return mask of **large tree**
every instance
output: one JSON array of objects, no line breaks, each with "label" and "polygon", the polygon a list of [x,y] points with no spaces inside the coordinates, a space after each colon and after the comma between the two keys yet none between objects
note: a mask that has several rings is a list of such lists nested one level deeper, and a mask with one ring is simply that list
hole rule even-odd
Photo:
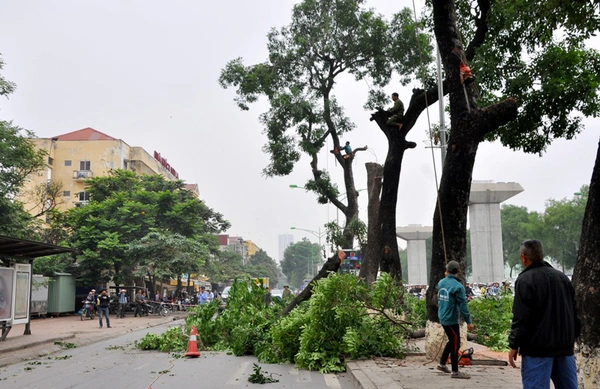
[{"label": "large tree", "polygon": [[[597,92],[600,84],[600,57],[597,52],[584,46],[585,39],[595,32],[600,24],[597,7],[587,2],[538,1],[528,0],[517,2],[506,0],[498,1],[456,2],[452,0],[432,0],[434,30],[444,69],[449,94],[451,129],[434,218],[432,263],[428,293],[428,320],[438,322],[437,311],[433,298],[436,284],[444,275],[445,262],[458,259],[464,268],[466,253],[466,235],[467,213],[472,173],[478,146],[483,140],[498,138],[506,145],[529,152],[541,153],[552,139],[561,137],[570,138],[582,130],[580,112],[584,115],[594,115],[600,113],[600,100]],[[464,82],[464,65],[470,65],[476,77],[476,83]],[[455,4],[460,6],[458,15]]]},{"label": "large tree", "polygon": [[510,267],[510,277],[513,278],[513,271],[521,266],[520,261],[520,245],[524,240],[542,236],[543,227],[542,216],[536,212],[529,212],[526,207],[521,207],[513,205],[503,205],[501,209],[502,241],[504,265]]},{"label": "large tree", "polygon": [[[22,205],[14,200],[15,196],[21,189],[29,175],[42,169],[46,166],[46,153],[36,147],[32,140],[33,133],[19,127],[8,121],[0,120],[0,215],[2,215],[2,223],[0,223],[0,234],[24,237],[31,237],[31,225],[32,219],[28,213],[24,210]],[[16,84],[6,80],[0,73],[0,96],[7,96],[13,92]],[[2,57],[0,57],[0,71],[4,65]]]},{"label": "large tree", "polygon": [[159,232],[165,236],[180,235],[185,238],[193,239],[206,246],[216,246],[214,235],[227,229],[229,224],[220,213],[215,212],[191,192],[185,190],[183,181],[169,181],[161,176],[138,176],[132,172],[115,169],[109,176],[90,179],[86,183],[90,196],[89,204],[69,210],[65,222],[71,232],[70,239],[74,247],[80,249],[79,262],[83,278],[90,282],[114,280],[118,285],[133,278],[135,268],[141,264],[135,256],[128,255],[131,244],[137,244],[152,231]]},{"label": "large tree", "polygon": [[[358,193],[354,180],[353,167],[354,155],[362,148],[356,148],[348,157],[339,151],[343,144],[340,138],[356,127],[337,101],[335,86],[343,76],[351,74],[358,82],[368,78],[373,88],[369,101],[380,101],[379,89],[389,83],[394,69],[404,69],[407,63],[415,65],[415,46],[410,44],[412,30],[405,28],[406,13],[394,17],[391,23],[370,9],[363,8],[365,0],[304,0],[294,6],[291,23],[287,26],[269,33],[267,47],[270,55],[264,63],[245,67],[239,58],[228,63],[219,79],[222,87],[237,87],[236,101],[241,109],[248,109],[248,105],[262,96],[268,97],[270,110],[260,116],[268,139],[264,149],[271,157],[271,162],[264,172],[267,176],[289,175],[303,153],[309,156],[312,178],[303,186],[317,195],[320,203],[333,203],[345,216],[343,248],[352,248],[354,237],[351,230],[352,221],[358,218]],[[333,155],[344,176],[343,190],[346,194],[346,202],[340,201],[338,186],[331,181],[329,172],[318,167],[318,153],[325,145],[328,138],[333,146]],[[333,263],[338,263],[337,258],[332,258]]]},{"label": "large tree", "polygon": [[582,320],[582,332],[578,341],[580,352],[578,356],[579,373],[579,388],[586,389],[597,388],[600,373],[600,292],[600,239],[600,141],[587,197],[587,202],[583,222],[577,262],[574,270],[573,279],[576,294],[576,298]]},{"label": "large tree", "polygon": [[580,189],[579,195],[575,195],[572,199],[552,200],[547,201],[545,210],[543,216],[543,227],[544,253],[562,266],[562,270],[573,269],[576,262],[578,249],[581,233],[581,226],[583,219],[589,188],[585,186]]},{"label": "large tree", "polygon": [[304,238],[302,241],[292,244],[285,249],[284,258],[281,263],[282,272],[286,275],[289,284],[294,287],[300,287],[304,279],[312,278],[314,266],[320,259],[320,249],[318,244],[311,243],[308,239]]}]

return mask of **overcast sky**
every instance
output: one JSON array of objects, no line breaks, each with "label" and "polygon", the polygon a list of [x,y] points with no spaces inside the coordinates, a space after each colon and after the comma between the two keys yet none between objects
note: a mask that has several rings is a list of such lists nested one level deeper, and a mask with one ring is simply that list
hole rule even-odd
[{"label": "overcast sky", "polygon": [[[316,237],[305,232],[289,230],[291,226],[317,231],[329,220],[335,220],[337,213],[334,207],[317,204],[315,196],[300,189],[289,189],[290,184],[302,185],[311,177],[308,159],[302,159],[289,177],[266,179],[261,174],[269,159],[261,150],[266,140],[257,116],[268,109],[264,101],[252,106],[250,111],[241,112],[233,102],[235,90],[222,90],[217,82],[220,71],[229,60],[242,56],[247,66],[266,60],[266,35],[271,27],[281,27],[289,22],[293,0],[254,0],[204,1],[182,0],[65,0],[57,1],[3,0],[0,6],[0,52],[6,64],[3,75],[18,85],[10,99],[0,99],[0,118],[33,131],[40,137],[50,137],[90,126],[134,146],[143,146],[148,152],[159,151],[179,173],[182,180],[199,185],[201,199],[233,223],[228,233],[251,240],[278,260],[278,234],[292,233],[296,241],[306,237],[317,243]],[[542,212],[546,200],[570,197],[584,184],[589,184],[599,138],[600,119],[586,119],[586,131],[572,141],[555,141],[542,157],[512,151],[496,143],[480,145],[473,179],[520,183],[525,191],[506,202]],[[405,153],[400,186],[397,225],[419,224],[431,226],[435,200],[435,182],[431,149],[425,148],[427,116],[423,113],[408,138],[417,142],[418,147]],[[385,137],[362,108],[368,85],[348,79],[340,83],[336,95],[358,127],[342,141],[350,140],[353,147],[368,145],[370,151],[357,154],[354,165],[357,189],[366,188],[365,162],[384,162],[387,150]],[[368,4],[387,16],[406,6],[412,7],[412,1],[371,0]],[[343,187],[341,172],[331,154],[324,150],[320,156],[321,168],[329,169],[338,184]],[[406,105],[410,97],[410,88],[401,88],[396,84],[386,89],[399,92]],[[362,219],[366,220],[366,193],[360,197]],[[438,109],[436,105],[429,110],[432,122],[438,122]],[[434,154],[439,167],[440,153],[437,149]],[[600,39],[589,43],[599,49]]]}]

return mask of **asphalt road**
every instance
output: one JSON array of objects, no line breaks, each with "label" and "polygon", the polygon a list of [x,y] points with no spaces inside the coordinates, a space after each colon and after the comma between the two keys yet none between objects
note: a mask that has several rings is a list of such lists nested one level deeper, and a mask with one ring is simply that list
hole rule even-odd
[{"label": "asphalt road", "polygon": [[[292,365],[271,365],[259,364],[254,356],[236,357],[223,352],[202,352],[201,357],[192,359],[174,358],[171,354],[152,351],[142,351],[135,348],[133,343],[147,333],[162,333],[169,325],[160,326],[131,333],[85,346],[66,350],[30,361],[17,363],[0,369],[0,389],[15,389],[25,388],[62,389],[73,388],[96,389],[121,389],[198,388],[219,388],[226,387],[237,388],[258,387],[263,388],[334,389],[355,387],[346,374],[323,374],[297,369]],[[252,374],[255,363],[280,382],[261,385],[248,382],[248,377]]]}]

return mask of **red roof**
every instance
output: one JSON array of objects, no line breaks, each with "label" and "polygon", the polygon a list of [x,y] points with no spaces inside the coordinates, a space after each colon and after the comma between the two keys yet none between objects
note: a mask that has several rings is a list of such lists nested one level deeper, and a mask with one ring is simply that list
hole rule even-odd
[{"label": "red roof", "polygon": [[63,141],[81,141],[104,140],[118,140],[110,136],[94,129],[89,127],[75,131],[53,137],[51,138]]}]

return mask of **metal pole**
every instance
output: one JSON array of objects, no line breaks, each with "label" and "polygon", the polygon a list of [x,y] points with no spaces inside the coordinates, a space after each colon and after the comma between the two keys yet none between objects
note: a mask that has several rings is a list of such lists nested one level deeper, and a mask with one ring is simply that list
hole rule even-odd
[{"label": "metal pole", "polygon": [[446,135],[445,116],[444,107],[443,88],[442,69],[441,58],[439,50],[436,50],[437,64],[438,86],[438,99],[439,105],[440,127],[439,131],[440,139],[441,156],[442,160],[442,165],[444,164],[446,157]]}]

